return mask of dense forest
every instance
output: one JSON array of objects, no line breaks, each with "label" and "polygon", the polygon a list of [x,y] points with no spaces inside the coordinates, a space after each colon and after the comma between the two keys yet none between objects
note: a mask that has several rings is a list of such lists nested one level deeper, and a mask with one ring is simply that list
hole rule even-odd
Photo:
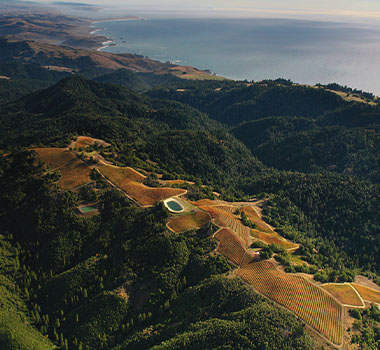
[{"label": "dense forest", "polygon": [[[112,145],[105,157],[116,165],[131,166],[172,179],[180,178],[196,182],[196,192],[189,192],[197,198],[213,198],[215,190],[225,200],[265,199],[263,209],[266,221],[276,227],[279,233],[301,244],[299,255],[309,263],[303,272],[314,273],[315,280],[337,282],[352,281],[359,272],[379,283],[380,195],[379,151],[380,109],[372,104],[346,101],[324,87],[308,87],[281,80],[256,83],[228,81],[187,81],[171,76],[120,70],[105,74],[90,74],[86,77],[50,71],[36,65],[1,63],[0,74],[12,78],[0,81],[0,288],[0,347],[6,349],[184,349],[311,349],[315,346],[301,322],[236,279],[226,278],[233,267],[222,256],[211,254],[217,245],[212,238],[215,228],[211,225],[180,235],[172,234],[165,226],[168,213],[161,205],[143,210],[117,191],[99,181],[99,215],[89,218],[78,217],[75,209],[83,193],[60,190],[56,184],[58,173],[45,171],[29,147],[66,147],[75,135],[87,135],[105,140]],[[355,338],[356,343],[374,345],[378,339],[378,310],[355,314],[360,335]],[[295,266],[285,264],[288,272],[294,272]]]}]

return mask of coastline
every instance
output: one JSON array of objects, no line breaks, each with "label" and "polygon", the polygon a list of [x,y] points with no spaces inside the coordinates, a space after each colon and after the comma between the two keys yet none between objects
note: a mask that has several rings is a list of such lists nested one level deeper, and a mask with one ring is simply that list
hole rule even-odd
[{"label": "coastline", "polygon": [[96,51],[100,52],[101,50],[107,48],[109,45],[110,44],[114,41],[112,40],[108,40],[102,43],[102,45],[104,45],[96,49]]},{"label": "coastline", "polygon": [[[130,16],[131,17],[118,18],[110,19],[98,20],[90,22],[92,23],[91,27],[97,29],[95,29],[88,33],[91,35],[94,35],[99,31],[103,30],[103,28],[97,28],[96,27],[95,24],[107,22],[129,21],[136,20],[143,20],[146,18],[134,16]],[[113,42],[113,38],[107,37],[107,41],[102,42],[100,47],[96,48],[96,51],[100,52],[102,50],[108,47]]]},{"label": "coastline", "polygon": [[92,21],[91,23],[93,24],[107,22],[121,21],[138,20],[143,20],[146,18],[134,16],[129,16],[131,17],[118,18],[112,19],[108,19]]}]

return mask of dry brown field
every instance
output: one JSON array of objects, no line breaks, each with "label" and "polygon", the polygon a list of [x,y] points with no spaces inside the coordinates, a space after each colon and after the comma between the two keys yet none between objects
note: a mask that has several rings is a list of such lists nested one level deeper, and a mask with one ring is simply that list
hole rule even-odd
[{"label": "dry brown field", "polygon": [[343,304],[352,306],[363,307],[364,305],[362,301],[357,294],[353,288],[348,284],[326,284],[321,287],[331,294]]},{"label": "dry brown field", "polygon": [[62,175],[57,184],[61,189],[68,190],[72,190],[78,187],[86,184],[90,182],[90,175],[92,167],[88,165],[76,157],[74,153],[66,149],[58,148],[38,148],[40,149],[32,149],[37,152],[39,158],[54,170],[58,172]]},{"label": "dry brown field", "polygon": [[376,303],[380,304],[380,292],[376,290],[370,288],[354,283],[352,285],[358,292],[362,298],[364,300],[372,303]]},{"label": "dry brown field", "polygon": [[196,206],[207,206],[216,205],[217,203],[216,201],[208,199],[201,199],[201,200],[189,202],[192,204]]}]

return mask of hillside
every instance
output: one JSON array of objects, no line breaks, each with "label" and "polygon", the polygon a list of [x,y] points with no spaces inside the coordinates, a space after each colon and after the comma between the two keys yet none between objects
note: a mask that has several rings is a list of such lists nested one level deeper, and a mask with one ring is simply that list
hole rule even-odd
[{"label": "hillside", "polygon": [[182,78],[191,77],[192,79],[201,78],[212,78],[210,74],[193,67],[187,66],[180,66],[167,63],[162,63],[139,55],[127,54],[116,54],[71,47],[74,46],[54,45],[43,41],[29,40],[21,40],[17,38],[10,38],[0,37],[0,45],[2,49],[0,53],[0,63],[17,62],[38,64],[50,70],[64,71],[65,70],[71,73],[78,73],[85,75],[94,76],[112,72],[113,70],[125,68],[133,72],[151,73],[160,74],[171,74]]},{"label": "hillside", "polygon": [[214,82],[200,82],[181,85],[181,89],[170,87],[156,89],[146,92],[149,96],[169,99],[188,104],[206,113],[212,118],[230,126],[232,134],[244,143],[258,159],[268,166],[283,170],[307,172],[318,172],[347,173],[376,183],[380,182],[380,175],[377,167],[379,151],[380,109],[375,102],[371,104],[354,101],[347,101],[330,90],[321,86],[317,88],[285,83],[280,80],[246,84],[232,83],[218,84]]},{"label": "hillside", "polygon": [[[380,280],[378,241],[379,237],[379,185],[376,180],[377,168],[367,166],[377,155],[376,144],[378,107],[369,104],[350,102],[331,92],[302,86],[224,81],[188,82],[167,77],[157,81],[152,73],[136,74],[122,69],[97,77],[96,81],[77,76],[64,78],[20,63],[3,65],[18,79],[5,79],[0,110],[0,225],[3,235],[5,277],[16,287],[3,292],[0,303],[16,305],[8,321],[1,323],[1,340],[10,338],[9,324],[19,324],[18,344],[7,344],[7,349],[18,349],[25,339],[34,339],[41,348],[92,349],[100,344],[105,349],[180,349],[185,345],[191,349],[230,348],[310,349],[343,347],[352,344],[376,344],[378,292],[373,288]],[[21,84],[23,78],[51,86],[28,94],[28,86]],[[227,125],[222,112],[232,100],[229,111],[239,121]],[[162,201],[175,200],[181,211],[171,211]],[[354,165],[352,171],[346,171],[350,161]],[[7,86],[15,88],[7,94]]]},{"label": "hillside", "polygon": [[[0,193],[1,213],[0,218],[2,227],[12,234],[12,241],[22,247],[21,257],[23,273],[17,281],[28,294],[28,303],[33,311],[33,324],[63,349],[91,349],[99,344],[108,349],[166,349],[181,348],[184,341],[193,349],[204,349],[221,346],[227,342],[237,349],[245,347],[260,348],[266,344],[278,344],[285,349],[312,349],[311,339],[303,330],[301,323],[292,316],[261,297],[237,280],[214,275],[222,274],[231,268],[223,257],[210,254],[216,246],[211,237],[214,228],[209,225],[200,230],[181,236],[167,232],[165,228],[167,212],[160,206],[144,210],[135,206],[123,195],[116,191],[108,189],[103,190],[98,203],[100,215],[92,218],[81,218],[72,210],[78,198],[72,193],[57,191],[52,182],[52,174],[45,173],[36,164],[34,156],[23,153],[18,153],[1,159]],[[12,345],[7,345],[6,349],[17,349]],[[2,208],[15,208],[7,212]]]},{"label": "hillside", "polygon": [[166,173],[200,177],[204,180],[222,184],[226,184],[239,174],[251,174],[262,170],[262,164],[254,159],[243,145],[235,139],[219,124],[211,120],[204,114],[190,107],[176,103],[150,99],[118,86],[97,83],[80,77],[64,79],[52,87],[25,97],[13,103],[9,103],[0,111],[1,139],[0,147],[5,149],[14,145],[65,145],[70,134],[90,134],[96,137],[117,142],[126,152],[117,159],[121,163],[149,159],[157,163],[157,167]]}]

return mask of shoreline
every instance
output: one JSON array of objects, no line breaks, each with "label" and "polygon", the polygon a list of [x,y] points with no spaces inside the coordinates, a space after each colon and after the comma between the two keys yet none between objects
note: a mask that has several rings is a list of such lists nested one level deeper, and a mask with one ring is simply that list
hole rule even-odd
[{"label": "shoreline", "polygon": [[[92,21],[90,27],[95,29],[88,33],[91,35],[96,35],[96,33],[105,29],[101,28],[96,28],[96,27],[95,24],[100,23],[108,22],[112,22],[139,20],[143,20],[146,18],[134,16],[130,16],[132,17],[119,18],[100,20]],[[114,40],[110,37],[106,37],[107,41],[101,43],[101,47],[95,48],[97,52],[99,52],[104,49],[108,47]]]},{"label": "shoreline", "polygon": [[122,21],[139,20],[144,20],[146,19],[142,17],[132,16],[131,17],[119,18],[111,19],[97,20],[90,22],[93,24],[107,22]]},{"label": "shoreline", "polygon": [[109,47],[109,43],[110,45],[113,41],[114,40],[109,40],[107,41],[102,43],[103,46],[100,47],[95,50],[98,52],[102,51],[101,50],[106,48]]}]

